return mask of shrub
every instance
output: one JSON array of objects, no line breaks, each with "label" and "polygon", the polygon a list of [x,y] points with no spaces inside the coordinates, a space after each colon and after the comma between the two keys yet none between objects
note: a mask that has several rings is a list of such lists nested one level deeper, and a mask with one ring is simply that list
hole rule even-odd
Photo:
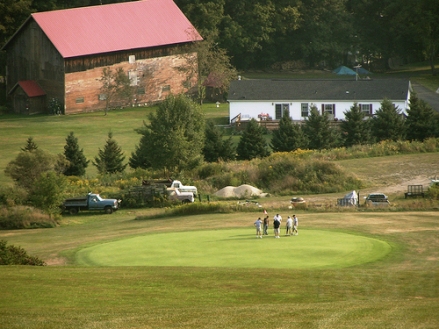
[{"label": "shrub", "polygon": [[4,207],[0,208],[0,229],[20,229],[43,228],[51,228],[57,226],[57,216],[53,216],[51,217],[47,214],[38,209],[32,207],[26,206],[15,206],[13,207]]},{"label": "shrub", "polygon": [[6,240],[0,240],[0,265],[25,265],[42,266],[46,265],[45,262],[38,258],[39,257],[29,256],[23,248],[12,245],[8,246]]},{"label": "shrub", "polygon": [[259,208],[250,208],[238,203],[220,202],[211,202],[207,203],[194,203],[173,207],[166,209],[164,213],[157,214],[146,216],[140,216],[136,217],[136,220],[142,220],[174,216],[180,216],[195,215],[217,213],[228,213],[249,211],[254,212],[259,212],[262,210]]}]

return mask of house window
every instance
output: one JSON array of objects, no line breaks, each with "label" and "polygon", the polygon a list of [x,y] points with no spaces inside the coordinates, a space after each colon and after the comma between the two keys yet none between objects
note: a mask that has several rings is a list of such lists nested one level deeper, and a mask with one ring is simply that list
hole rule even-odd
[{"label": "house window", "polygon": [[302,103],[301,106],[301,117],[308,117],[309,115],[309,104],[307,103]]},{"label": "house window", "polygon": [[137,88],[136,92],[138,95],[142,95],[146,93],[145,90],[145,88],[144,87],[140,87],[138,88]]},{"label": "house window", "polygon": [[372,104],[359,104],[360,111],[364,113],[364,114],[368,116],[373,114],[372,109]]},{"label": "house window", "polygon": [[170,85],[166,85],[162,87],[162,91],[165,92],[166,91],[170,91],[171,89]]},{"label": "house window", "polygon": [[105,94],[99,94],[98,97],[99,101],[103,101],[107,99],[107,95]]},{"label": "house window", "polygon": [[76,98],[75,102],[78,104],[79,103],[84,103],[84,97],[78,97],[80,98]]},{"label": "house window", "polygon": [[335,104],[322,104],[322,114],[335,115]]},{"label": "house window", "polygon": [[288,110],[289,112],[289,104],[275,104],[275,118],[276,120],[280,120],[282,117],[285,111]]}]

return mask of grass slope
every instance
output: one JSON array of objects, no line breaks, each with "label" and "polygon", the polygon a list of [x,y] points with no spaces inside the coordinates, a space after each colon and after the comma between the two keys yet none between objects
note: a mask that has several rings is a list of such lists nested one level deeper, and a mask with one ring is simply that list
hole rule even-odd
[{"label": "grass slope", "polygon": [[[310,232],[338,232],[350,237],[365,237],[387,242],[392,247],[391,252],[379,260],[346,268],[259,268],[172,266],[50,266],[41,268],[12,266],[1,267],[2,297],[0,301],[1,328],[262,328],[439,328],[439,249],[437,212],[298,213],[301,223],[299,237],[255,240],[252,214],[216,214],[152,220],[133,220],[137,215],[146,214],[150,210],[122,211],[112,215],[66,216],[59,228],[0,232],[0,238],[25,248],[30,253],[51,261],[63,256],[73,260],[78,251],[95,246],[99,242],[113,244],[123,240],[127,242],[183,233],[189,235],[200,230],[219,232],[235,231],[240,235],[249,236],[248,242],[259,247],[252,249],[251,258],[264,251],[263,244],[283,243],[281,250],[290,250],[290,255],[281,260],[286,262],[301,252],[291,245]],[[131,249],[133,253],[142,254],[145,248],[155,247],[150,244]],[[278,211],[283,215],[289,215],[286,207]],[[183,240],[174,249],[185,248]]]}]

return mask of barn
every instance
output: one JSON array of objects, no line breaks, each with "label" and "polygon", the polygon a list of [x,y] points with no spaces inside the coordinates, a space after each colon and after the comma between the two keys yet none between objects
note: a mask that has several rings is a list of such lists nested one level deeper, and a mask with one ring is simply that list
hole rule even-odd
[{"label": "barn", "polygon": [[113,74],[121,69],[129,79],[130,88],[126,97],[111,97],[110,108],[118,107],[148,105],[162,100],[171,93],[175,94],[187,92],[197,85],[197,54],[193,45],[203,39],[172,0],[143,0],[130,2],[35,13],[30,16],[2,48],[6,53],[6,81],[7,95],[16,113],[48,113],[50,103],[61,103],[64,115],[105,109],[109,99],[110,89],[104,88],[103,77],[104,70]]}]

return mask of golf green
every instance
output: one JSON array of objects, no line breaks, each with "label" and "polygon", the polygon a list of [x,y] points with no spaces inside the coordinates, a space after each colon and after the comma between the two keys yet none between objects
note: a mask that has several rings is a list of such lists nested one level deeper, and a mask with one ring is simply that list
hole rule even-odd
[{"label": "golf green", "polygon": [[259,239],[248,229],[221,229],[153,234],[129,238],[96,245],[80,249],[76,255],[76,261],[78,265],[99,266],[188,266],[211,267],[258,268],[294,268],[298,269],[321,268],[338,268],[354,266],[375,261],[383,257],[391,251],[391,247],[387,242],[378,239],[335,231],[315,230],[300,230],[298,236],[281,236],[278,240],[271,235]]}]

